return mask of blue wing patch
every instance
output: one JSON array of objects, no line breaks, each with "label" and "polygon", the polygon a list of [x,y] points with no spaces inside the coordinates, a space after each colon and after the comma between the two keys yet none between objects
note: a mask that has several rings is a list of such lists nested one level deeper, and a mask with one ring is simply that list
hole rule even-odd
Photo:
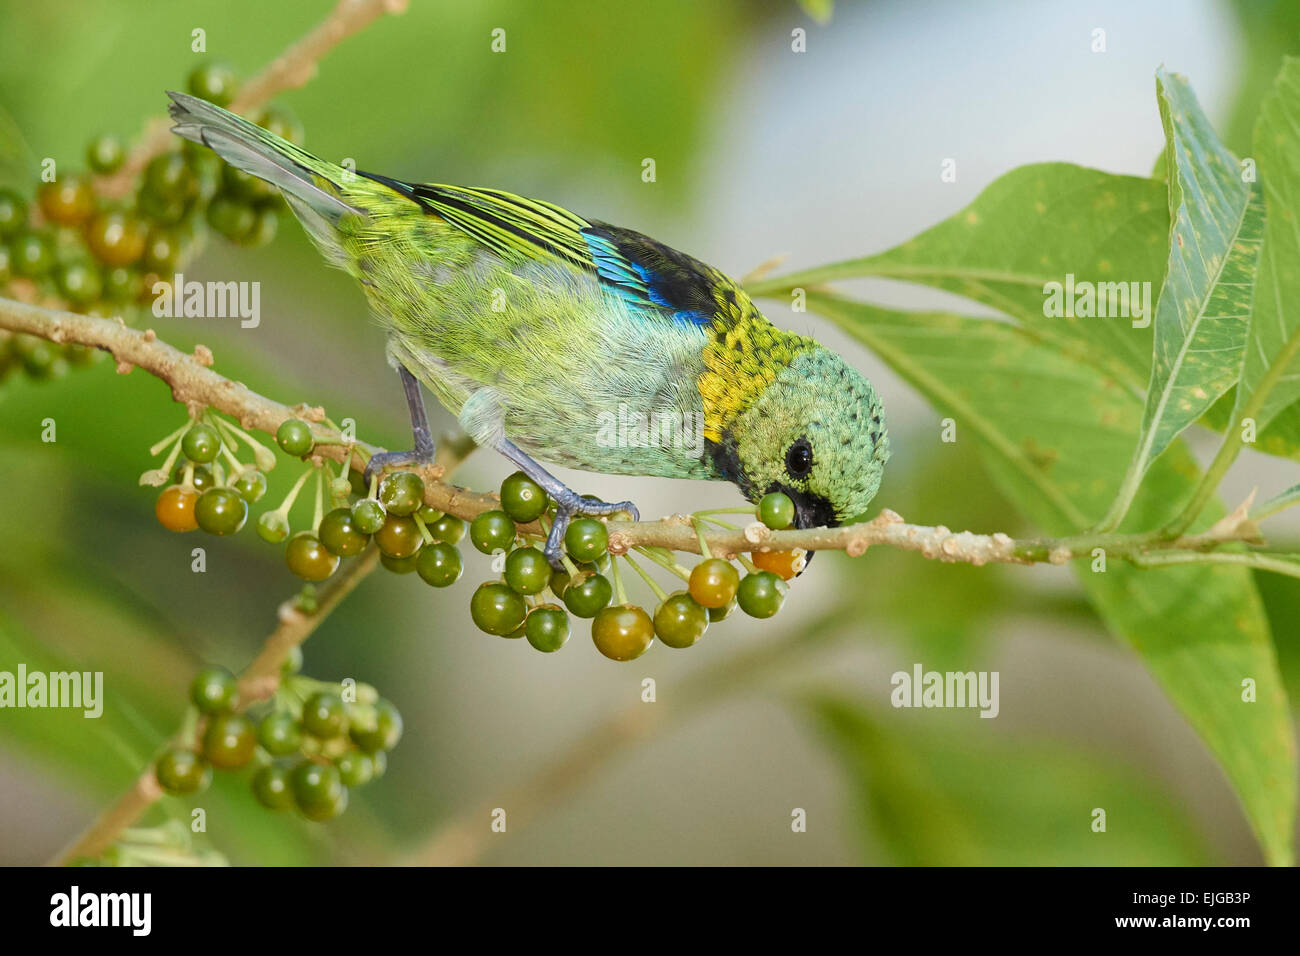
[{"label": "blue wing patch", "polygon": [[695,325],[708,324],[716,307],[712,297],[715,275],[713,270],[696,260],[633,231],[594,223],[581,233],[587,244],[596,273],[609,291],[631,304],[643,308],[654,307],[670,314],[675,321]]}]

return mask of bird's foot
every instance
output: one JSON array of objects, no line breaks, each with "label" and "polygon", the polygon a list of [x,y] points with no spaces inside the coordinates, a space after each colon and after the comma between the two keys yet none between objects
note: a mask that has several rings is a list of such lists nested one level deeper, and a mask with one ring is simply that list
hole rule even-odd
[{"label": "bird's foot", "polygon": [[555,496],[557,507],[543,551],[551,565],[555,570],[563,570],[564,537],[572,518],[579,516],[605,516],[626,512],[633,521],[639,521],[639,511],[631,501],[608,503],[595,498],[585,497],[566,489],[566,493]]},{"label": "bird's foot", "polygon": [[374,476],[381,474],[388,469],[412,466],[423,467],[433,465],[436,451],[432,448],[398,452],[377,452],[372,455],[364,471],[364,478],[368,487]]}]

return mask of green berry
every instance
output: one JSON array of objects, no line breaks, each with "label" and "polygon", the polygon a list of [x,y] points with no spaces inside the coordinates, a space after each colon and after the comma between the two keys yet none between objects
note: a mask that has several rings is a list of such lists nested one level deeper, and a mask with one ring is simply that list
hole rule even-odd
[{"label": "green berry", "polygon": [[193,171],[188,165],[179,151],[171,151],[155,156],[144,169],[142,189],[156,202],[162,201],[158,208],[163,208],[167,202],[183,203],[193,197],[198,192],[198,183]]},{"label": "green berry", "polygon": [[279,218],[277,207],[260,204],[254,207],[255,219],[253,227],[246,233],[234,239],[237,244],[246,248],[257,248],[269,244],[274,238],[278,230]]},{"label": "green berry", "polygon": [[536,520],[546,511],[548,500],[545,491],[531,478],[519,471],[507,477],[500,486],[501,507],[516,523],[526,524]]},{"label": "green berry", "polygon": [[89,167],[96,172],[102,174],[110,174],[117,171],[125,160],[125,150],[121,140],[111,134],[102,134],[91,140],[87,147],[86,157]]},{"label": "green berry", "polygon": [[375,719],[373,726],[362,727],[352,726],[351,735],[353,742],[365,752],[374,753],[392,750],[400,740],[404,726],[402,717],[395,705],[385,699],[379,699],[374,706]]},{"label": "green berry", "polygon": [[609,579],[600,574],[592,574],[579,581],[570,583],[564,590],[563,599],[565,605],[571,613],[580,618],[594,618],[598,612],[608,606],[613,594],[613,589]]},{"label": "green berry", "polygon": [[175,795],[191,794],[205,790],[211,780],[211,769],[207,762],[196,752],[182,748],[172,748],[162,754],[156,762],[154,770],[157,781],[166,792]]},{"label": "green berry", "polygon": [[[201,493],[215,486],[215,477],[211,469],[204,465],[195,465],[192,469],[190,479],[191,486],[197,491]],[[173,470],[171,478],[174,484],[184,484],[185,480],[186,465],[182,463],[177,465]]]},{"label": "green berry", "polygon": [[86,305],[95,301],[101,296],[103,289],[102,277],[98,267],[86,261],[73,261],[57,265],[55,272],[55,280],[61,294],[70,302],[77,305]]},{"label": "green berry", "polygon": [[140,274],[125,266],[109,266],[104,269],[102,284],[102,295],[111,302],[118,303],[133,301],[140,296],[142,289],[142,278]]},{"label": "green berry", "polygon": [[339,556],[352,556],[362,553],[369,541],[369,536],[358,529],[354,520],[352,510],[346,507],[341,507],[328,512],[322,519],[318,532],[321,543],[332,553]]},{"label": "green berry", "polygon": [[348,792],[342,781],[338,768],[331,764],[320,764],[307,760],[298,764],[291,773],[291,784],[296,805],[303,816],[314,821],[324,821],[338,816],[345,810],[348,802]]},{"label": "green berry", "polygon": [[309,425],[300,419],[288,418],[278,427],[275,437],[276,442],[285,453],[295,457],[302,457],[310,453],[314,445],[314,439]]},{"label": "green berry", "polygon": [[663,644],[675,648],[691,647],[703,636],[709,623],[708,611],[700,605],[685,591],[678,591],[666,598],[656,610],[653,621],[655,634]]},{"label": "green berry", "polygon": [[506,584],[515,591],[524,595],[538,594],[548,586],[552,573],[552,569],[543,552],[533,547],[522,547],[514,550],[506,557],[504,575]]},{"label": "green berry", "polygon": [[465,522],[454,515],[446,514],[432,524],[428,525],[429,532],[436,540],[447,544],[454,545],[458,543],[465,534]]},{"label": "green berry", "polygon": [[253,234],[258,224],[257,212],[251,204],[225,195],[219,195],[210,202],[206,211],[206,220],[213,230],[229,240],[238,241]]},{"label": "green berry", "polygon": [[245,523],[248,513],[248,502],[232,489],[212,487],[205,491],[196,502],[194,512],[195,520],[204,531],[216,535],[228,535],[239,531]]},{"label": "green berry", "polygon": [[470,538],[476,549],[485,554],[508,550],[514,542],[516,531],[514,523],[504,511],[492,510],[480,514],[474,518],[470,525],[469,532]]},{"label": "green berry", "polygon": [[375,534],[383,527],[386,519],[386,513],[383,507],[375,498],[363,498],[355,503],[351,508],[354,525],[361,534]]},{"label": "green berry", "polygon": [[232,484],[232,488],[246,501],[251,504],[260,501],[264,496],[268,488],[268,482],[265,474],[256,468],[245,468],[235,479]]},{"label": "green berry", "polygon": [[423,480],[414,472],[394,472],[384,476],[378,488],[378,498],[389,514],[404,516],[413,514],[419,510],[423,504],[424,492]]},{"label": "green berry", "polygon": [[691,597],[704,608],[716,608],[725,607],[735,597],[740,581],[739,574],[734,566],[729,562],[719,558],[711,558],[701,562],[692,569],[689,580],[688,589]]},{"label": "green berry", "polygon": [[788,528],[792,525],[795,515],[794,504],[788,496],[780,492],[772,492],[764,496],[760,501],[758,509],[758,516],[760,521],[769,528],[773,530],[780,530]]},{"label": "green berry", "polygon": [[253,724],[245,715],[237,713],[223,713],[211,716],[203,737],[203,753],[208,762],[217,769],[230,770],[242,768],[252,759],[257,742],[257,734]]},{"label": "green berry", "polygon": [[408,558],[414,556],[420,549],[423,544],[423,538],[416,522],[413,517],[388,515],[383,525],[373,536],[376,544],[384,555],[393,558]]},{"label": "green berry", "polygon": [[207,61],[194,69],[188,79],[188,89],[191,94],[223,107],[228,106],[233,99],[237,89],[237,80],[233,69],[227,65],[218,61]]},{"label": "green berry", "polygon": [[324,580],[334,573],[338,566],[340,559],[326,549],[311,531],[302,531],[292,537],[286,548],[286,563],[291,572],[301,579],[314,582]]},{"label": "green berry", "polygon": [[67,364],[56,346],[46,340],[29,334],[14,334],[10,342],[10,346],[13,356],[18,359],[27,375],[34,380],[45,380],[56,378],[66,372]]},{"label": "green berry", "polygon": [[347,715],[346,706],[339,694],[332,691],[318,691],[310,696],[304,704],[302,712],[302,726],[307,732],[320,739],[332,739],[345,733],[347,729]]},{"label": "green berry", "polygon": [[497,582],[488,582],[479,586],[471,597],[470,607],[472,620],[480,630],[500,636],[509,636],[524,623],[527,607],[523,598],[504,584]]},{"label": "green berry", "polygon": [[655,632],[651,619],[642,608],[628,604],[603,608],[593,619],[592,628],[593,641],[601,654],[615,661],[629,661],[641,656],[653,641]]},{"label": "green berry", "polygon": [[566,570],[553,570],[548,585],[551,592],[558,598],[563,598],[564,593],[572,579]]},{"label": "green berry", "polygon": [[146,271],[169,275],[174,271],[180,259],[182,248],[182,240],[175,230],[163,227],[155,227],[149,231],[142,260],[142,265]]},{"label": "green berry", "polygon": [[27,205],[25,200],[16,192],[6,189],[0,189],[0,238],[14,235],[25,227],[27,222]]},{"label": "green berry", "polygon": [[12,260],[11,267],[14,273],[23,277],[37,278],[48,274],[55,265],[55,254],[52,242],[45,234],[38,232],[25,232],[10,242]]},{"label": "green berry", "polygon": [[350,788],[363,786],[373,778],[374,768],[373,758],[367,753],[355,751],[348,751],[336,758],[335,764],[339,772],[341,781],[345,786]]},{"label": "green berry", "polygon": [[231,673],[223,668],[209,667],[199,671],[192,680],[190,687],[190,700],[200,712],[211,715],[230,711],[234,706],[237,696],[237,681]]},{"label": "green berry", "polygon": [[604,523],[593,518],[580,518],[572,522],[567,529],[564,538],[565,547],[570,556],[579,561],[594,561],[607,551],[608,543],[608,530]]},{"label": "green berry", "polygon": [[715,623],[726,619],[737,609],[737,603],[734,598],[727,604],[718,608],[709,608],[707,611],[710,623]]},{"label": "green berry", "polygon": [[780,610],[789,587],[784,580],[774,573],[767,571],[759,571],[747,575],[741,581],[735,597],[739,606],[747,615],[758,618],[770,618]]},{"label": "green berry", "polygon": [[398,574],[408,574],[417,571],[418,554],[399,558],[380,552],[380,564],[388,571]]},{"label": "green berry", "polygon": [[271,755],[277,757],[287,756],[298,751],[302,743],[302,732],[297,720],[288,711],[273,711],[263,718],[258,729],[258,743]]},{"label": "green berry", "polygon": [[283,542],[288,535],[290,530],[287,518],[279,511],[265,512],[259,518],[257,524],[257,533],[263,540],[273,544]]},{"label": "green berry", "polygon": [[525,637],[536,650],[549,653],[559,650],[567,641],[570,635],[569,619],[564,610],[554,604],[547,604],[534,608],[529,612],[525,622]]},{"label": "green berry", "polygon": [[294,805],[294,795],[291,780],[291,773],[287,768],[272,764],[260,768],[254,775],[250,785],[255,798],[265,807],[272,810],[286,810]]},{"label": "green berry", "polygon": [[422,547],[416,559],[416,569],[420,577],[431,586],[442,588],[454,584],[460,577],[463,571],[463,561],[459,550],[453,546],[439,542]]}]

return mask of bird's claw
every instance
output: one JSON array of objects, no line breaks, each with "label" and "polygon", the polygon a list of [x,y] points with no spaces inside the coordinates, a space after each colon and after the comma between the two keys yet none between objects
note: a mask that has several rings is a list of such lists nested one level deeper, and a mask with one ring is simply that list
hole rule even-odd
[{"label": "bird's claw", "polygon": [[639,521],[639,511],[631,501],[610,503],[574,494],[570,497],[557,498],[557,509],[544,548],[544,552],[551,566],[557,570],[563,570],[564,537],[572,518],[576,516],[605,516],[625,512],[630,516],[632,521]]}]

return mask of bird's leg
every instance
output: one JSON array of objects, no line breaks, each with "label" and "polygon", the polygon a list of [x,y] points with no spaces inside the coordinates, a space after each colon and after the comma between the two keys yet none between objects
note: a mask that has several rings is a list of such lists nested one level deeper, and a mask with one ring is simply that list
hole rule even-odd
[{"label": "bird's leg", "polygon": [[564,536],[572,517],[584,515],[610,515],[626,511],[634,521],[639,520],[639,512],[631,501],[610,503],[579,495],[550,473],[508,439],[500,437],[493,443],[496,450],[513,462],[554,500],[558,506],[543,550],[552,567],[561,571]]},{"label": "bird's leg", "polygon": [[397,368],[407,402],[414,440],[414,449],[406,452],[379,452],[372,455],[363,475],[368,484],[372,477],[390,466],[415,465],[430,465],[434,462],[435,447],[428,421],[420,384],[404,365],[398,364]]}]

